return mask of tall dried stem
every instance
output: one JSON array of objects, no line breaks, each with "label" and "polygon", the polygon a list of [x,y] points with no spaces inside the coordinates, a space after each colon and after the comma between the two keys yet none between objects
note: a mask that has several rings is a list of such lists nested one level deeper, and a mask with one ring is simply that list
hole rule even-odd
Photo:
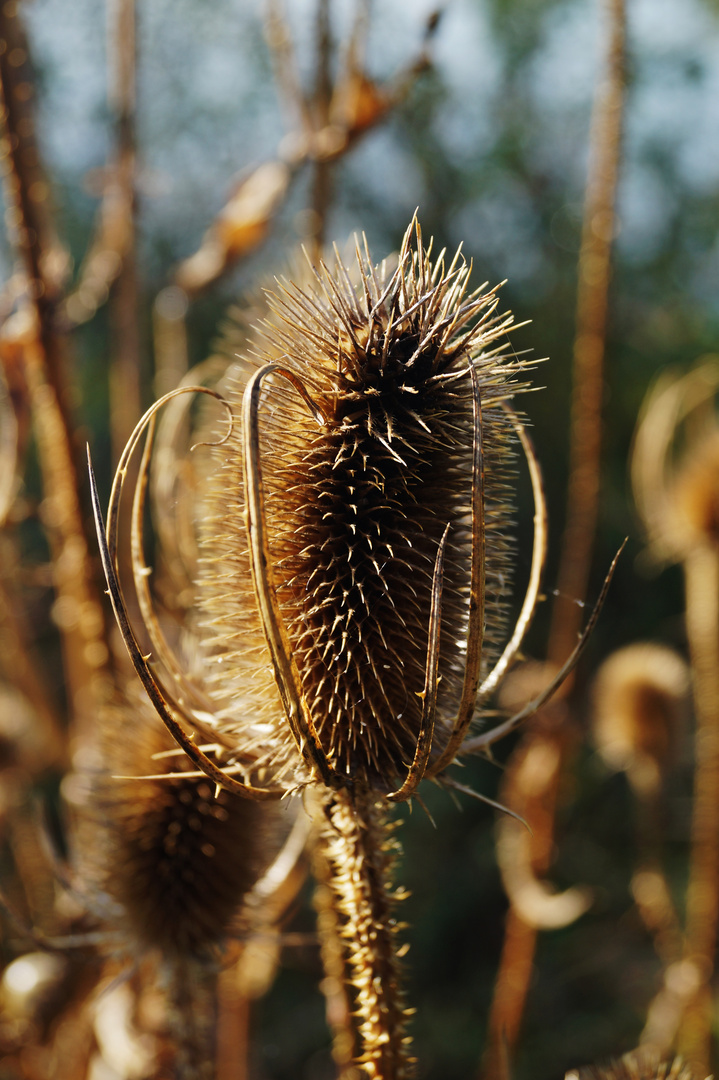
[{"label": "tall dried stem", "polygon": [[104,622],[95,587],[81,509],[65,368],[65,343],[55,326],[55,315],[61,295],[61,255],[55,241],[48,206],[49,190],[40,170],[31,105],[34,93],[27,43],[15,5],[6,4],[0,12],[0,81],[2,89],[4,132],[2,155],[5,160],[5,194],[15,226],[14,238],[18,256],[27,281],[27,297],[33,326],[22,351],[44,489],[43,518],[53,557],[53,582],[57,597],[56,610],[63,639],[69,704],[80,725],[91,723],[104,690],[101,674],[109,656],[103,638]]},{"label": "tall dried stem", "polygon": [[135,124],[136,41],[135,24],[135,0],[108,0],[108,49],[112,72],[109,101],[115,119],[116,143],[110,186],[105,198],[115,200],[118,213],[124,216],[124,245],[119,272],[114,283],[110,307],[113,347],[110,371],[110,418],[113,458],[117,461],[133,429],[137,417],[141,412],[140,365],[140,348],[138,322],[138,290],[135,249],[136,217],[135,175],[136,169]]},{"label": "tall dried stem", "polygon": [[694,799],[692,813],[690,874],[686,902],[685,957],[697,967],[701,982],[694,1001],[686,1014],[681,1032],[681,1049],[697,1075],[707,1075],[711,1068],[712,997],[710,983],[714,968],[719,912],[719,738],[719,669],[716,664],[719,653],[719,551],[715,545],[704,544],[691,551],[684,561],[686,597],[686,621],[693,675],[696,722]]},{"label": "tall dried stem", "polygon": [[[600,473],[603,373],[611,252],[621,140],[625,55],[625,0],[606,0],[609,35],[605,75],[597,89],[590,140],[590,170],[587,184],[579,272],[575,339],[573,357],[573,382],[567,515],[548,652],[550,663],[560,664],[575,644],[582,612],[576,600],[585,598],[598,511]],[[490,1044],[485,1065],[487,1077],[500,1077],[505,1046],[511,1051],[517,1040],[533,966],[537,929],[524,921],[512,905],[507,917],[504,945],[490,1021]],[[527,807],[533,834],[533,863],[538,873],[546,869],[552,843],[559,779],[570,735],[561,729],[566,717],[553,706],[540,723],[548,730],[527,734],[528,745],[544,744],[556,763],[547,773],[542,791],[533,794],[534,809]],[[522,797],[514,789],[520,769],[512,763],[505,784],[505,796],[512,807]]]}]

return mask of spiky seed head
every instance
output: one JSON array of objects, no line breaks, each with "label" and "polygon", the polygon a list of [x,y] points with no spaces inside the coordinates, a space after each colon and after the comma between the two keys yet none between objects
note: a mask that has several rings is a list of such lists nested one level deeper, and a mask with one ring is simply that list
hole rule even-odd
[{"label": "spiky seed head", "polygon": [[[225,941],[245,897],[278,849],[279,831],[272,810],[223,791],[215,795],[212,783],[204,778],[169,778],[167,774],[183,773],[193,768],[184,755],[173,753],[174,743],[146,704],[134,700],[131,710],[125,703],[106,709],[102,718],[103,768],[92,778],[89,797],[78,831],[78,852],[84,877],[115,904],[110,926],[122,932],[126,946],[133,953],[157,948],[167,960],[206,960]],[[129,779],[157,774],[158,779]]]},{"label": "spiky seed head", "polygon": [[[502,404],[518,389],[514,379],[521,365],[503,350],[511,316],[497,316],[497,290],[469,289],[469,267],[458,252],[448,266],[443,254],[433,260],[415,221],[406,233],[395,268],[373,265],[365,246],[347,266],[337,252],[331,264],[307,271],[302,285],[281,279],[267,295],[267,311],[233,368],[224,390],[237,417],[247,381],[260,366],[274,360],[291,369],[327,418],[322,428],[289,382],[270,375],[260,406],[260,455],[270,558],[282,615],[314,725],[334,769],[357,784],[388,792],[403,778],[414,754],[420,727],[434,564],[442,535],[449,525],[442,597],[438,703],[433,755],[446,745],[462,686],[470,584],[474,424],[472,369],[480,391],[485,482],[486,558],[485,668],[501,637],[512,566],[511,517],[514,451],[513,432]],[[216,449],[202,529],[205,561],[201,590],[214,663],[213,685],[224,727],[274,748],[263,760],[278,773],[298,770],[249,580],[240,420],[231,437]]]},{"label": "spiky seed head", "polygon": [[642,795],[657,791],[664,773],[675,753],[687,707],[687,697],[689,689],[689,670],[684,660],[673,649],[653,643],[637,643],[616,651],[602,664],[595,679],[593,721],[594,738],[599,752],[609,767],[615,770],[625,770],[634,788]]}]

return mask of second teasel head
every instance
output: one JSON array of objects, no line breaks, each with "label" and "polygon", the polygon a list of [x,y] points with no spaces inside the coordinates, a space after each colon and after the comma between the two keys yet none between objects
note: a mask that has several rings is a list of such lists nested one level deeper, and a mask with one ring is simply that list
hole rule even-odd
[{"label": "second teasel head", "polygon": [[[429,772],[447,747],[464,690],[470,603],[477,604],[477,567],[482,561],[483,640],[481,670],[486,671],[504,631],[504,606],[512,570],[511,526],[515,422],[506,409],[521,365],[504,348],[511,316],[498,316],[496,290],[468,289],[470,269],[459,253],[450,261],[425,249],[415,221],[406,233],[395,268],[373,265],[367,250],[305,272],[302,285],[281,280],[267,295],[267,309],[222,387],[235,416],[234,432],[214,450],[202,525],[203,567],[199,591],[212,659],[212,687],[224,728],[268,746],[260,760],[278,778],[304,772],[296,751],[312,741],[335,782],[387,794],[402,784],[422,733],[424,699],[436,692],[436,720],[426,763]],[[287,684],[294,679],[306,722],[298,737],[287,722]],[[253,543],[258,603],[248,590]],[[275,645],[262,598],[274,602]],[[433,634],[437,635],[435,673],[431,655]]]}]

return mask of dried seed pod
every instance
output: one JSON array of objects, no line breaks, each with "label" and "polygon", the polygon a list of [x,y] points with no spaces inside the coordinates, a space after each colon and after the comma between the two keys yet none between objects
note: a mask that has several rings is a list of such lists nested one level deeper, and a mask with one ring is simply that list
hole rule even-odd
[{"label": "dried seed pod", "polygon": [[[460,751],[480,698],[495,688],[520,646],[538,596],[544,552],[544,516],[538,467],[520,423],[507,405],[524,365],[504,349],[511,316],[497,316],[497,290],[468,290],[469,269],[459,251],[447,266],[443,253],[433,262],[415,219],[406,233],[395,267],[372,265],[366,246],[348,268],[336,252],[333,266],[311,267],[303,286],[283,280],[267,297],[266,312],[218,392],[193,388],[222,399],[235,418],[232,430],[205,449],[207,466],[196,512],[201,541],[197,593],[204,662],[195,669],[210,703],[194,713],[190,698],[157,681],[130,624],[116,565],[117,517],[126,462],[161,401],[139,423],[118,468],[105,532],[95,485],[93,499],[103,562],[116,615],[136,671],[163,721],[197,767],[221,786],[249,799],[272,799],[295,787],[311,785],[315,838],[335,909],[332,934],[343,943],[346,998],[355,1033],[335,1040],[340,1062],[355,1045],[354,1069],[375,1080],[403,1080],[413,1074],[392,907],[403,895],[394,887],[386,821],[388,803],[410,798],[424,777],[439,776]],[[516,436],[527,456],[537,507],[537,530],[528,593],[513,632],[490,673],[505,628],[504,609],[512,562],[510,526]],[[146,568],[135,553],[132,565],[144,622],[175,685],[190,684],[161,640],[145,598]],[[586,633],[571,658],[537,700],[488,735],[491,741],[546,699],[579,655]],[[210,710],[214,760],[187,736],[176,716],[206,732]]]},{"label": "dried seed pod", "polygon": [[[268,311],[224,389],[233,410],[244,409],[243,423],[217,449],[202,526],[205,561],[199,596],[213,631],[213,688],[226,729],[241,733],[261,720],[266,762],[280,775],[297,770],[296,743],[326,779],[390,793],[403,781],[429,726],[427,700],[436,694],[436,716],[428,767],[440,759],[451,738],[458,709],[468,696],[465,675],[470,599],[486,625],[481,661],[485,670],[504,627],[503,606],[511,574],[510,522],[514,428],[502,404],[518,387],[511,381],[520,365],[499,347],[512,318],[496,316],[496,290],[467,292],[469,269],[458,253],[449,265],[425,251],[417,223],[405,235],[396,270],[373,266],[366,251],[349,271],[337,254],[333,268],[322,265],[303,289],[283,280],[268,298]],[[250,534],[265,550],[251,559],[244,527],[250,517]],[[293,730],[288,695],[305,711]],[[246,588],[252,565],[261,614]],[[483,591],[472,581],[473,563],[483,562]]]}]

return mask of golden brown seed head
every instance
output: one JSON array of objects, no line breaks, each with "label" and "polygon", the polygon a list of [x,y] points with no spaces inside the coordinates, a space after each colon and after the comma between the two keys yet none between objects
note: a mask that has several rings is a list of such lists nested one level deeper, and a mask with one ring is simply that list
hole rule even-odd
[{"label": "golden brown seed head", "polygon": [[[168,779],[165,774],[189,771],[193,765],[182,755],[152,757],[173,749],[174,743],[147,708],[136,702],[132,713],[126,706],[106,711],[104,718],[104,770],[93,779],[92,794],[79,834],[79,855],[91,880],[120,907],[112,924],[124,933],[130,949],[159,949],[167,959],[209,958],[215,946],[223,944],[246,895],[275,852],[271,810],[223,791],[215,797],[212,783],[204,778]],[[162,779],[125,779],[121,776],[146,776],[160,773]]]},{"label": "golden brown seed head", "polygon": [[[267,361],[280,362],[297,376],[326,418],[321,427],[295,388],[280,377],[269,376],[260,406],[260,456],[272,574],[305,697],[322,745],[335,770],[357,782],[385,792],[394,788],[414,756],[421,719],[433,574],[440,539],[449,525],[442,603],[437,721],[434,754],[445,746],[462,687],[471,559],[474,412],[472,369],[476,372],[481,408],[485,482],[486,554],[486,665],[503,631],[503,606],[511,575],[512,549],[509,533],[514,439],[502,403],[518,388],[511,381],[519,366],[496,347],[512,319],[495,317],[496,291],[467,292],[469,269],[458,254],[450,267],[424,250],[418,225],[407,231],[394,273],[358,252],[350,270],[337,255],[332,268],[321,266],[302,287],[283,281],[267,297],[267,312],[224,390],[237,415],[248,378]],[[214,687],[228,729],[263,721],[276,746],[272,767],[297,767],[249,584],[240,430],[217,450],[204,531],[205,571],[201,589],[216,652]]]}]

